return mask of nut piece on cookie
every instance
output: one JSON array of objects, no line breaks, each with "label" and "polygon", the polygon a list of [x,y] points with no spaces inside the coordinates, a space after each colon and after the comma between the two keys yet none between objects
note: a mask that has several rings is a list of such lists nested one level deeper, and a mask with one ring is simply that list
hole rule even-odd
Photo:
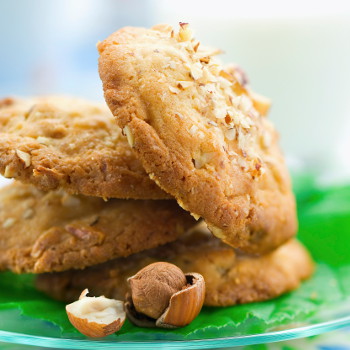
[{"label": "nut piece on cookie", "polygon": [[164,199],[170,197],[151,181],[129,146],[130,135],[123,136],[121,131],[116,124],[113,116],[105,105],[71,97],[50,96],[46,97],[4,99],[0,101],[0,173],[8,178],[15,178],[24,182],[33,184],[39,188],[46,191],[62,188],[72,193],[109,198]]},{"label": "nut piece on cookie", "polygon": [[217,58],[218,50],[205,47],[191,36],[188,24],[181,24],[178,32],[166,26],[157,26],[150,29],[127,27],[119,30],[98,45],[99,54],[99,72],[103,84],[106,101],[121,128],[126,130],[134,151],[149,175],[163,190],[175,197],[178,203],[195,217],[202,217],[215,235],[230,245],[248,252],[262,254],[274,249],[295,235],[297,228],[295,201],[286,164],[278,143],[278,134],[265,116],[270,105],[269,101],[253,93],[246,85],[247,79],[237,66],[224,67]]}]

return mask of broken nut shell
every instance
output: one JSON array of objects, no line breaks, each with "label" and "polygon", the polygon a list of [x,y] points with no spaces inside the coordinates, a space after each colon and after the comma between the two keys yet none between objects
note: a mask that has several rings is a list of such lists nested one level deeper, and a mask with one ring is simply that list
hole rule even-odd
[{"label": "broken nut shell", "polygon": [[86,288],[82,293],[78,301],[76,301],[66,306],[66,311],[70,321],[75,328],[83,334],[89,337],[94,337],[98,338],[107,336],[116,332],[121,328],[125,321],[126,315],[123,306],[123,302],[117,300],[105,298],[104,296],[98,297],[87,297],[88,290]]},{"label": "broken nut shell", "polygon": [[169,306],[161,316],[157,319],[156,324],[157,327],[168,328],[174,328],[183,327],[189,324],[197,317],[201,310],[205,299],[205,282],[203,276],[197,273],[190,273],[185,275],[189,286],[176,293],[171,297]]}]

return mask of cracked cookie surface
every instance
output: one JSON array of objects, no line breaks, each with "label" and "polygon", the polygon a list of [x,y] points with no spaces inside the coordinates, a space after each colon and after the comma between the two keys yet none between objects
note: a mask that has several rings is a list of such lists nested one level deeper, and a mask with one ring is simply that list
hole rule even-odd
[{"label": "cracked cookie surface", "polygon": [[206,285],[205,305],[212,306],[225,306],[267,300],[297,288],[302,281],[310,276],[313,270],[313,263],[307,251],[300,243],[295,240],[290,241],[272,252],[260,257],[239,253],[204,230],[196,230],[181,237],[176,241],[163,246],[127,257],[118,259],[80,271],[68,271],[61,273],[56,273],[39,275],[37,279],[37,287],[55,299],[71,302],[77,299],[83,289],[88,288],[92,295],[102,295],[119,300],[123,300],[127,291],[127,278],[133,275],[148,264],[158,261],[165,261],[175,264],[185,272],[196,272],[203,275]]},{"label": "cracked cookie surface", "polygon": [[50,96],[33,98],[9,98],[0,100],[0,173],[6,177],[18,179],[27,183],[31,183],[45,191],[63,188],[71,193],[110,198],[161,199],[169,198],[147,175],[142,166],[135,156],[107,107],[102,104],[94,103],[77,98]]},{"label": "cracked cookie surface", "polygon": [[177,205],[176,201],[168,200],[163,201],[111,199],[107,201],[97,197],[77,196],[68,194],[62,190],[47,192],[42,192],[33,186],[19,183],[14,183],[0,189],[0,270],[11,270],[17,273],[31,272],[38,273],[82,268],[107,261],[117,257],[122,257],[175,240],[185,231],[197,223],[194,219]]},{"label": "cracked cookie surface", "polygon": [[286,165],[278,144],[278,134],[266,117],[269,103],[251,91],[245,84],[245,78],[237,67],[225,67],[214,57],[218,51],[204,47],[192,37],[188,25],[182,23],[179,32],[164,24],[150,29],[127,27],[116,32],[98,45],[100,54],[99,71],[103,84],[106,102],[111,110],[150,177],[165,191],[175,197],[179,204],[194,216],[203,218],[212,232],[226,243],[247,252],[263,254],[279,246],[295,235],[297,228],[295,202]]}]

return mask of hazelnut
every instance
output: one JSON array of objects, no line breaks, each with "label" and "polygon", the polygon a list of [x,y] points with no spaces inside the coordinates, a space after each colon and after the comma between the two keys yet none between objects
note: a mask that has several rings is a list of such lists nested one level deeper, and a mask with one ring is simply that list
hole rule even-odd
[{"label": "hazelnut", "polygon": [[87,297],[88,291],[86,288],[81,294],[79,300],[72,303],[66,306],[66,311],[69,319],[73,326],[83,334],[90,337],[103,337],[116,332],[121,328],[124,323],[126,316],[123,306],[123,302],[117,300],[105,298],[104,296],[96,297]]},{"label": "hazelnut", "polygon": [[136,311],[137,311],[155,319],[159,318],[169,304],[171,296],[182,289],[182,287],[186,285],[186,278],[182,270],[173,264],[162,262],[159,262],[148,265],[128,280],[131,290],[131,295]]},{"label": "hazelnut", "polygon": [[190,323],[199,313],[204,303],[205,291],[205,284],[204,279],[200,274],[194,273],[185,274],[175,265],[164,262],[159,262],[148,265],[128,280],[130,286],[131,294],[126,296],[125,308],[129,320],[136,325],[144,327],[154,327],[173,328],[182,327]]}]

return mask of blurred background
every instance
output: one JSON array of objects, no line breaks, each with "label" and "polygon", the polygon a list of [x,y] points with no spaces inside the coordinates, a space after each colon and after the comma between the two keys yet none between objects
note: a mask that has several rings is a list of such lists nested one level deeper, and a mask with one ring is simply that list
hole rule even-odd
[{"label": "blurred background", "polygon": [[178,0],[26,0],[0,0],[0,95],[71,94],[96,100],[103,100],[101,84],[98,76],[96,43],[124,25],[147,26],[167,22],[175,26],[180,22],[189,22],[193,28],[197,39],[209,45],[216,46],[224,50],[223,62],[236,62],[248,73],[252,89],[271,98],[273,105],[270,116],[280,132],[282,145],[291,167],[295,169],[305,167],[323,173],[324,177],[341,180],[350,178],[350,66],[350,2],[345,0],[320,1],[310,0],[279,1],[275,0],[216,1]]}]

